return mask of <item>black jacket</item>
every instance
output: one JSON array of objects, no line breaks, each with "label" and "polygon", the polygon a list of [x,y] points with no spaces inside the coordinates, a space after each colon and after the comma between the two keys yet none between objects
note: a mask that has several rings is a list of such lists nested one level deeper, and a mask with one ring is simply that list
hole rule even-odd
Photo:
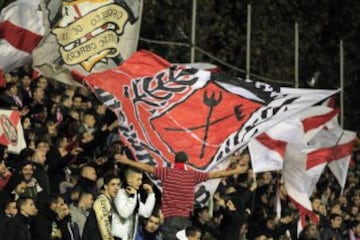
[{"label": "black jacket", "polygon": [[18,213],[14,218],[10,218],[6,223],[3,235],[7,240],[31,240],[30,221],[31,220],[20,213]]}]

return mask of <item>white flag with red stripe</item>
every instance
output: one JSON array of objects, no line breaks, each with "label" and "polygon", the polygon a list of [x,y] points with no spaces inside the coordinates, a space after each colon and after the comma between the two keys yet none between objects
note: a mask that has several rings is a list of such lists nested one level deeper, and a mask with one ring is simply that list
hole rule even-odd
[{"label": "white flag with red stripe", "polygon": [[[337,123],[337,119],[338,111],[326,106],[315,106],[284,122],[275,126],[249,143],[249,148],[254,168],[254,171],[282,170],[283,179],[290,198],[294,200],[299,209],[302,216],[300,224],[304,224],[305,215],[309,215],[314,222],[316,219],[312,213],[310,198],[325,167],[328,165],[331,170],[334,174],[342,187],[344,187],[352,149],[355,137],[355,133],[343,130]],[[278,168],[269,169],[276,164]],[[282,168],[279,167],[283,164]]]},{"label": "white flag with red stripe", "polygon": [[336,178],[340,185],[342,189],[344,188],[346,181],[347,174],[351,158],[352,151],[356,136],[356,132],[348,131],[343,129],[339,126],[336,118],[333,118],[333,120],[327,124],[324,128],[320,130],[314,138],[309,142],[311,146],[318,149],[316,152],[316,162],[310,164],[315,164],[328,163],[328,166]]},{"label": "white flag with red stripe", "polygon": [[5,73],[31,62],[31,53],[39,43],[41,40],[45,31],[43,24],[43,20],[42,11],[38,10],[41,0],[16,0],[18,1],[13,1],[7,5],[1,10],[0,17],[0,71]]},{"label": "white flag with red stripe", "polygon": [[0,110],[0,145],[3,145],[8,147],[8,151],[12,153],[19,154],[22,149],[26,148],[26,143],[24,138],[23,129],[21,123],[21,119],[20,114],[18,111],[6,110]]}]

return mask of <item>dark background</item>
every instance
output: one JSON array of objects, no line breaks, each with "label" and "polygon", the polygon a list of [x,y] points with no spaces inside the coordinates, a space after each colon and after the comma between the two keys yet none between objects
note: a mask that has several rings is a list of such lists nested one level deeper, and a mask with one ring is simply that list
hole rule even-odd
[{"label": "dark background", "polygon": [[[270,79],[268,80],[261,79],[256,76],[252,76],[252,80],[259,80],[271,83],[277,82],[284,86],[294,87],[294,25],[297,21],[299,25],[299,75],[300,87],[309,88],[308,82],[316,72],[320,73],[317,82],[313,87],[323,89],[336,89],[340,88],[339,41],[343,39],[344,51],[344,94],[344,129],[360,131],[360,97],[358,93],[360,60],[359,52],[360,32],[360,1],[340,0],[304,0],[300,1],[286,0],[241,1],[237,0],[197,0],[196,45],[207,53],[196,52],[196,61],[203,61],[212,62],[231,75],[245,77],[244,71],[235,70],[209,57],[210,54],[223,61],[240,69],[245,69],[246,61],[246,38],[247,4],[250,3],[252,8],[251,61],[251,73]],[[148,49],[174,63],[181,62],[190,62],[190,48],[181,46],[151,43],[145,39],[179,42],[189,44],[191,37],[192,0],[144,0],[143,16],[140,36],[139,49]],[[339,93],[336,100],[339,106]]]}]

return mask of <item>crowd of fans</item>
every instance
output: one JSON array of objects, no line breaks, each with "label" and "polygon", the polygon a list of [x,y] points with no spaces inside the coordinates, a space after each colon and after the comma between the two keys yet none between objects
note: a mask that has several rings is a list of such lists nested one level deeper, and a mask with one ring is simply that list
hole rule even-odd
[{"label": "crowd of fans", "polygon": [[[105,107],[86,87],[77,87],[66,85],[42,76],[32,79],[29,69],[25,68],[5,75],[6,85],[0,92],[0,109],[18,110],[21,114],[21,120],[27,147],[18,154],[10,153],[5,146],[0,146],[0,202],[1,206],[0,229],[0,239],[17,240],[81,239],[170,240],[163,236],[165,218],[163,212],[162,194],[139,167],[129,166],[118,159],[125,154],[127,159],[132,159],[130,153],[119,138],[117,118],[113,112]],[[350,167],[345,188],[341,189],[334,177],[328,169],[323,173],[311,199],[314,215],[305,217],[306,225],[302,230],[298,226],[300,216],[298,210],[288,197],[285,187],[281,183],[281,172],[265,172],[254,177],[248,152],[232,155],[230,167],[231,174],[214,176],[222,179],[211,201],[206,205],[194,204],[188,215],[188,225],[178,231],[175,239],[219,239],[224,240],[309,239],[333,240],[348,239],[360,239],[360,189],[358,184],[360,171],[360,156],[354,150],[353,163]],[[151,169],[147,172],[156,173],[160,179],[162,173]],[[174,202],[165,203],[177,207]],[[243,169],[236,173],[240,165]],[[208,179],[204,175],[202,180]]]}]

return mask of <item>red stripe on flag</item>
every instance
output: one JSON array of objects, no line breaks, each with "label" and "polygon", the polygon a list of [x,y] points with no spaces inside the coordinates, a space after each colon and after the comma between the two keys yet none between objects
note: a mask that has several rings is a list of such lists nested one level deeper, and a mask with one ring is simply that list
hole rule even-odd
[{"label": "red stripe on flag", "polygon": [[322,148],[312,152],[307,155],[306,170],[308,170],[314,167],[324,163],[338,160],[350,155],[352,151],[354,141],[353,141],[346,143],[337,145],[337,146],[325,148]]},{"label": "red stripe on flag", "polygon": [[287,143],[284,141],[271,138],[268,134],[264,133],[263,133],[256,138],[262,145],[263,145],[269,149],[277,152],[283,157],[285,156],[285,154]]},{"label": "red stripe on flag", "polygon": [[0,145],[8,146],[9,144],[9,142],[5,135],[6,134],[1,134],[0,137]]},{"label": "red stripe on flag", "polygon": [[14,111],[10,114],[9,119],[10,121],[17,130],[17,126],[20,120],[20,116],[19,112],[15,111]]},{"label": "red stripe on flag", "polygon": [[292,198],[293,197],[288,196],[290,200],[296,207],[298,209],[301,216],[301,223],[303,227],[306,225],[306,216],[308,216],[313,223],[317,224],[319,223],[319,219],[317,215],[311,210],[308,209],[298,202]]},{"label": "red stripe on flag", "polygon": [[14,24],[9,21],[5,21],[0,23],[0,38],[4,39],[17,49],[21,50],[28,53],[31,53],[41,40],[42,36]]},{"label": "red stripe on flag", "polygon": [[305,134],[307,131],[317,128],[330,120],[334,117],[339,113],[339,110],[333,110],[330,112],[325,114],[312,117],[302,120],[302,122]]}]

